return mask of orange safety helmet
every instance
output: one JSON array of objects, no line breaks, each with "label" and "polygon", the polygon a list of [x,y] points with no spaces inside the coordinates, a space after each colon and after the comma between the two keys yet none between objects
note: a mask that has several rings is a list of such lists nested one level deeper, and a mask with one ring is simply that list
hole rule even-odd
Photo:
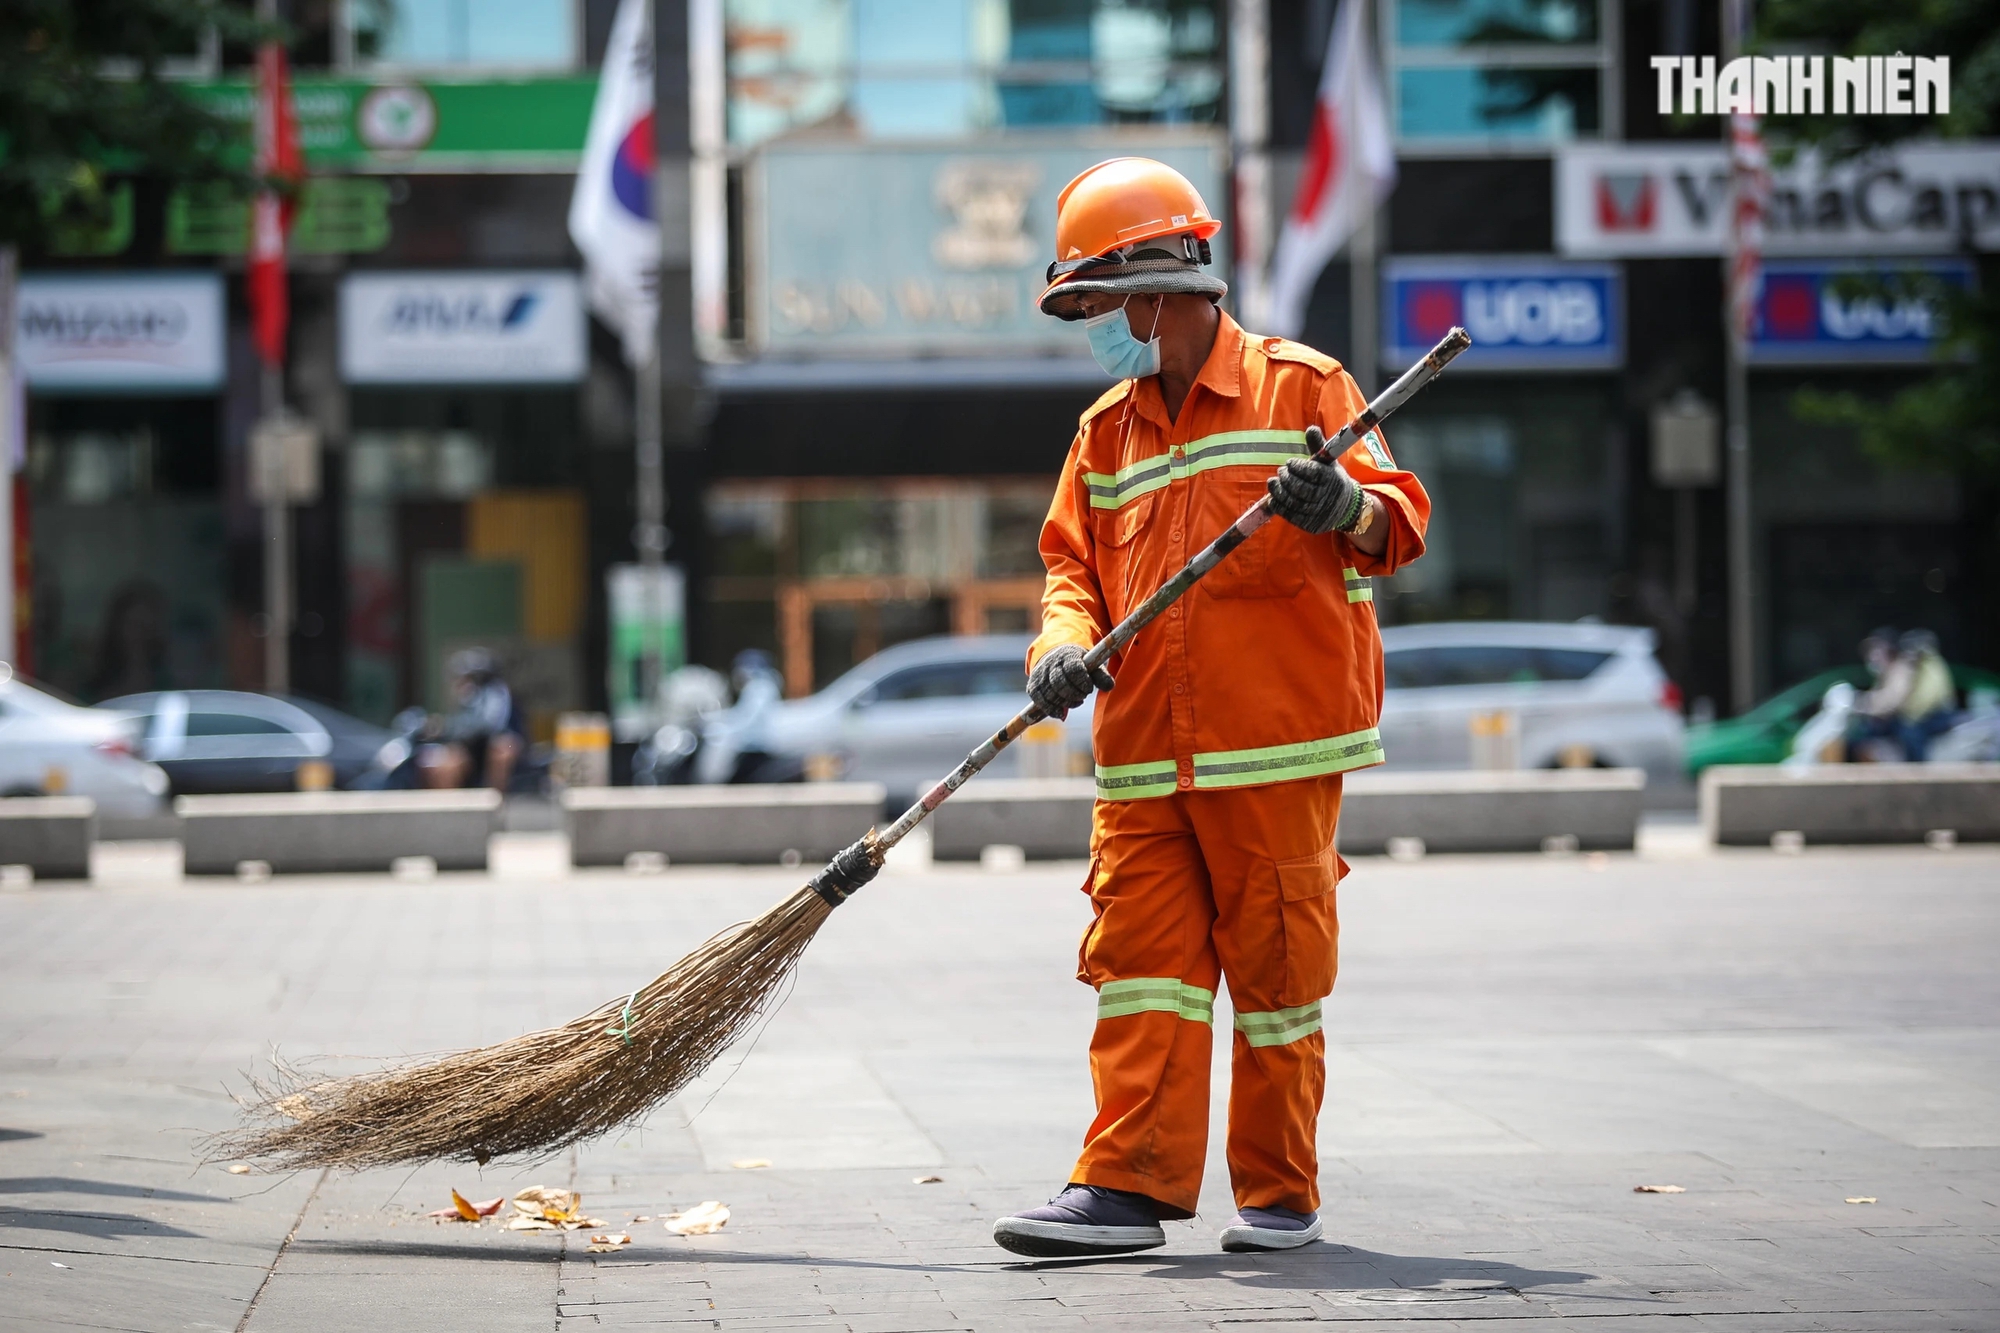
[{"label": "orange safety helmet", "polygon": [[1123,156],[1094,165],[1067,184],[1057,198],[1056,259],[1046,272],[1049,285],[1038,301],[1043,312],[1069,321],[1084,317],[1076,298],[1085,292],[1110,291],[1133,293],[1192,292],[1218,299],[1229,290],[1220,278],[1199,269],[1213,260],[1209,241],[1222,227],[1188,179],[1164,163],[1144,158]]}]

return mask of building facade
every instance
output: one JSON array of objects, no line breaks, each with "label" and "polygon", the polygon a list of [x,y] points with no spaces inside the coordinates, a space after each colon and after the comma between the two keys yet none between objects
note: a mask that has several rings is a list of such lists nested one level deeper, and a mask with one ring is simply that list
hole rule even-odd
[{"label": "building facade", "polygon": [[[1137,152],[1174,162],[1227,220],[1218,264],[1234,282],[1288,205],[1309,129],[1334,0],[691,0],[693,323],[704,370],[694,447],[667,451],[669,560],[684,573],[689,654],[720,667],[749,647],[772,653],[792,693],[811,691],[879,648],[919,634],[1031,629],[1039,612],[1038,523],[1080,412],[1106,385],[1075,329],[1035,313],[1059,188],[1095,160]],[[634,556],[633,376],[612,333],[589,315],[565,217],[615,0],[530,0],[502,7],[399,0],[297,12],[296,100],[311,177],[295,229],[287,397],[319,429],[322,490],[298,515],[294,687],[375,719],[440,698],[443,660],[472,643],[498,651],[542,733],[558,710],[606,701],[609,570]],[[1428,557],[1376,590],[1383,621],[1498,617],[1647,623],[1688,698],[1728,706],[1724,503],[1710,448],[1723,388],[1718,120],[1658,114],[1650,57],[1716,51],[1714,7],[1683,0],[1370,0],[1400,158],[1398,187],[1375,225],[1376,260],[1328,265],[1302,335],[1377,386],[1452,321],[1471,327],[1479,345],[1387,432],[1437,501]],[[22,656],[28,671],[87,699],[161,686],[261,685],[260,519],[244,481],[257,397],[242,277],[244,201],[138,184],[113,228],[31,260],[19,331],[30,382],[24,525],[32,569]],[[1976,146],[1896,156],[1903,222],[1882,227],[1889,186],[1803,166],[1781,177],[1751,378],[1755,603],[1761,690],[1849,659],[1860,633],[1878,623],[1935,628],[1954,659],[2000,661],[1994,496],[1956,477],[1893,469],[1796,410],[1802,388],[1890,392],[1922,371],[1936,312],[1850,292],[1846,277],[1913,265],[1960,285],[1980,282],[1990,230],[1928,223],[1921,191],[2000,200],[2000,154]],[[196,93],[247,124],[251,89],[244,72],[213,65],[190,76]]]}]

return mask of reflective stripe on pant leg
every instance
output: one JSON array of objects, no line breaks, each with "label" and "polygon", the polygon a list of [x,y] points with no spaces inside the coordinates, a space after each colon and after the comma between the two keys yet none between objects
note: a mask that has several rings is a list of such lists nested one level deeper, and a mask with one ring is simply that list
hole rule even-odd
[{"label": "reflective stripe on pant leg", "polygon": [[1184,1019],[1207,1024],[1212,1023],[1213,991],[1185,984],[1176,978],[1134,978],[1106,982],[1098,990],[1098,1020],[1102,1020],[1150,1011],[1173,1013]]},{"label": "reflective stripe on pant leg", "polygon": [[1321,1002],[1314,1001],[1308,1004],[1274,1011],[1237,1013],[1234,1023],[1235,1029],[1243,1034],[1248,1044],[1253,1047],[1264,1047],[1288,1045],[1322,1029]]}]

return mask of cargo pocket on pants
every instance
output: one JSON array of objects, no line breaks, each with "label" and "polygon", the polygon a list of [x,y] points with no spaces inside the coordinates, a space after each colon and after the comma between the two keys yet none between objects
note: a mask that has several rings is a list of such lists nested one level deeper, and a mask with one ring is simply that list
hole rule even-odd
[{"label": "cargo pocket on pants", "polygon": [[1278,1002],[1286,1007],[1302,1005],[1324,998],[1332,990],[1337,968],[1337,939],[1336,854],[1331,847],[1317,854],[1276,862],[1285,940],[1285,975]]},{"label": "cargo pocket on pants", "polygon": [[1103,906],[1095,900],[1094,891],[1100,865],[1100,858],[1092,855],[1087,876],[1082,886],[1082,891],[1091,898],[1094,913],[1092,922],[1086,927],[1079,944],[1076,976],[1079,981],[1095,986],[1089,972],[1089,949],[1099,929],[1104,911]]}]

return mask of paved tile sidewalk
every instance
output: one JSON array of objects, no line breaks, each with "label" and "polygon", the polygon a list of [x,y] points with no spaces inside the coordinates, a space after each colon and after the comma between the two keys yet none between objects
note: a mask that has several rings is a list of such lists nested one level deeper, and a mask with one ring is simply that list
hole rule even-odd
[{"label": "paved tile sidewalk", "polygon": [[[1343,974],[1329,1011],[1329,1106],[1322,1132],[1329,1243],[1284,1256],[1221,1256],[1212,1237],[1230,1211],[1217,1134],[1201,1219],[1169,1226],[1167,1250],[1110,1262],[1024,1265],[990,1245],[990,1221],[1059,1187],[1088,1114],[1089,992],[1070,977],[1085,906],[1076,865],[998,875],[954,868],[886,876],[829,922],[786,1005],[754,1044],[641,1129],[535,1166],[269,1179],[193,1165],[199,1136],[231,1124],[230,1097],[275,1045],[330,1070],[500,1038],[569,1016],[649,976],[717,926],[754,912],[796,884],[797,873],[761,870],[558,876],[521,859],[507,874],[404,885],[384,878],[50,886],[0,896],[0,1329],[582,1328],[941,1330],[1072,1326],[1175,1330],[1324,1321],[1359,1326],[1781,1330],[1996,1329],[2000,1305],[2000,853],[1973,849],[1364,862],[1342,889]],[[578,1187],[590,1212],[636,1239],[617,1254],[587,1254],[583,1239],[429,1221],[451,1186],[482,1199],[532,1183]],[[658,1217],[712,1197],[734,1213],[720,1234],[677,1239]],[[1633,1194],[1640,1183],[1680,1184],[1685,1194]]]}]

